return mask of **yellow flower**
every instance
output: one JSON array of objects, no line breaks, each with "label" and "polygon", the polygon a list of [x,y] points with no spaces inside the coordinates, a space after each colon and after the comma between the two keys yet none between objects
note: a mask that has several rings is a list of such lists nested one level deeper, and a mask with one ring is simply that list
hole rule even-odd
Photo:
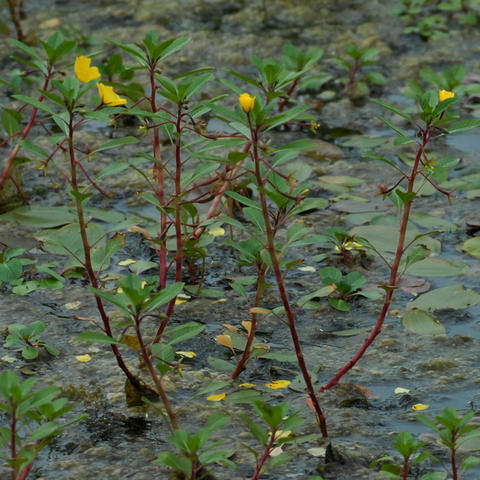
[{"label": "yellow flower", "polygon": [[220,401],[226,397],[226,393],[222,393],[220,394],[212,395],[208,397],[207,398],[208,402],[209,401],[217,402]]},{"label": "yellow flower", "polygon": [[449,98],[451,98],[455,97],[455,93],[450,91],[444,90],[440,90],[439,93],[439,101],[441,102]]},{"label": "yellow flower", "polygon": [[427,404],[418,403],[412,406],[412,410],[419,411],[424,410],[429,408],[429,405]]},{"label": "yellow flower", "polygon": [[111,106],[117,106],[126,104],[127,100],[121,97],[115,93],[112,86],[107,86],[100,82],[98,82],[97,85],[101,101],[106,105]]},{"label": "yellow flower", "polygon": [[247,113],[251,111],[254,107],[255,101],[255,96],[251,97],[248,93],[244,93],[239,96],[239,102],[241,107],[245,113]]},{"label": "yellow flower", "polygon": [[291,383],[290,381],[286,380],[272,380],[272,382],[267,384],[265,384],[268,388],[275,389],[287,388]]},{"label": "yellow flower", "polygon": [[100,73],[97,67],[90,67],[91,59],[85,56],[81,56],[76,58],[74,67],[75,73],[77,78],[80,82],[87,83],[93,80],[100,78]]},{"label": "yellow flower", "polygon": [[248,389],[256,387],[255,386],[255,384],[249,383],[243,383],[239,385],[240,387]]}]

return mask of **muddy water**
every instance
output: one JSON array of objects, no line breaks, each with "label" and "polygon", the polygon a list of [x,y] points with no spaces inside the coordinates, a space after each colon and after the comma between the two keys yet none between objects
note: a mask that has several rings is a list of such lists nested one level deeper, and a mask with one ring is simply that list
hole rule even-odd
[{"label": "muddy water", "polygon": [[[28,2],[25,28],[43,39],[51,33],[49,21],[57,17],[63,25],[72,24],[101,44],[106,37],[126,42],[140,39],[153,28],[165,39],[188,32],[194,41],[165,65],[165,73],[172,74],[208,64],[222,70],[231,68],[247,74],[252,73],[248,58],[252,55],[278,57],[285,41],[303,48],[322,46],[328,54],[341,52],[348,42],[376,48],[382,53],[378,69],[389,79],[386,87],[373,91],[394,103],[407,79],[416,78],[424,65],[435,69],[463,63],[469,73],[478,73],[479,31],[453,28],[447,39],[427,42],[403,35],[400,21],[387,15],[395,1],[271,0],[267,2],[232,0],[127,1],[75,2],[66,0]],[[90,293],[73,280],[61,291],[40,291],[21,298],[4,289],[0,298],[2,328],[12,321],[25,323],[41,319],[47,324],[48,340],[62,351],[61,356],[26,364],[19,355],[0,346],[0,368],[14,368],[26,374],[35,374],[41,383],[58,384],[76,405],[74,412],[88,412],[89,419],[70,428],[41,453],[30,478],[50,480],[89,479],[167,479],[168,472],[150,465],[158,453],[167,448],[168,430],[154,408],[126,408],[123,379],[106,348],[79,344],[72,339],[88,326],[75,317],[97,317]],[[402,328],[398,316],[391,314],[381,336],[341,386],[321,396],[338,460],[325,468],[324,478],[334,480],[376,479],[379,475],[367,467],[371,460],[390,450],[392,434],[403,429],[419,435],[426,433],[410,408],[416,403],[429,403],[431,416],[447,405],[465,411],[480,408],[478,349],[480,338],[480,307],[437,313],[447,330],[447,336],[421,337]],[[313,92],[304,98],[315,107],[323,133],[319,137],[335,148],[329,158],[306,158],[314,172],[309,181],[315,194],[331,199],[339,195],[372,198],[377,191],[375,185],[389,181],[392,173],[361,157],[359,148],[345,147],[334,132],[377,135],[385,126],[375,118],[380,109],[366,102],[354,102],[342,95],[324,105]],[[182,346],[182,350],[194,350],[199,355],[181,377],[168,386],[177,405],[183,405],[178,421],[189,431],[201,426],[208,414],[218,409],[199,398],[189,402],[191,394],[209,382],[227,378],[209,368],[205,359],[209,355],[225,358],[225,352],[212,338],[222,332],[221,323],[239,324],[245,317],[245,305],[229,289],[224,291],[227,302],[212,304],[213,299],[200,299],[178,306],[174,323],[193,320],[207,324],[201,336]],[[378,302],[362,300],[348,313],[337,312],[325,305],[319,310],[299,314],[298,326],[308,363],[321,385],[333,375],[340,364],[353,356],[364,335],[336,336],[330,332],[372,326],[379,308]],[[462,279],[427,278],[434,288],[457,282],[478,290],[479,263],[457,249],[468,238],[466,220],[478,220],[478,199],[469,200],[461,192],[450,204],[438,195],[421,198],[418,209],[426,213],[434,213],[457,224],[458,230],[441,236],[443,258],[467,262],[473,269]],[[287,447],[295,461],[261,476],[265,479],[306,479],[324,469],[324,455],[314,456],[306,450],[326,446],[319,438]],[[251,478],[253,460],[243,444],[252,444],[237,418],[249,409],[241,404],[220,406],[234,418],[227,440],[238,451],[235,460],[240,466],[235,478]],[[466,132],[440,144],[443,153],[462,157],[454,177],[478,170],[479,135]],[[226,276],[241,273],[232,252],[217,241],[207,262],[207,287],[226,288]],[[260,360],[253,362],[241,381],[263,384],[271,378],[294,378],[298,372],[294,363],[275,364]],[[62,201],[61,176],[47,182],[36,174],[26,173],[26,190],[34,201],[52,205]],[[5,223],[0,226],[0,236],[22,244],[43,261],[51,257],[40,250],[29,229]],[[353,226],[346,219],[349,209],[331,208],[304,217],[320,233],[329,225]],[[123,193],[123,208],[135,208],[135,191],[143,186],[134,176],[110,179],[109,187]],[[277,319],[263,324],[258,336],[281,350],[292,348]],[[290,295],[296,296],[318,285],[318,274],[294,270],[289,275]],[[327,189],[318,176],[345,175],[367,180],[362,186]],[[385,269],[375,260],[359,268],[373,285],[384,281]],[[305,408],[304,394],[294,390],[271,392],[272,400],[289,400],[295,408]],[[128,243],[128,256],[148,256],[149,252],[133,238]],[[393,310],[401,311],[414,296],[403,291],[397,295]],[[2,75],[12,68],[2,39]],[[301,433],[318,433],[308,413]],[[108,128],[96,128],[84,133],[93,137],[112,134]],[[75,361],[74,355],[89,353],[94,360],[84,365]],[[266,296],[265,307],[279,304],[273,290]],[[339,73],[329,62],[322,62],[324,70],[337,77]],[[398,386],[412,389],[410,394],[398,396],[392,392]],[[213,96],[223,91],[214,81],[207,92]],[[316,247],[302,253],[307,259],[323,251]],[[218,479],[232,478],[232,473],[218,468]],[[116,50],[107,45],[102,60]],[[133,355],[128,360],[134,366],[138,360]],[[389,142],[382,148],[391,154]],[[74,311],[68,304],[80,302]],[[367,394],[355,385],[367,387]],[[386,213],[396,214],[385,205]]]}]

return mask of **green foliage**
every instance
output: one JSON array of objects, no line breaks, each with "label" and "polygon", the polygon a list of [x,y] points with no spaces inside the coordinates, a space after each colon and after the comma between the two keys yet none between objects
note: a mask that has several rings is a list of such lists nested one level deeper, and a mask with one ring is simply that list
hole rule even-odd
[{"label": "green foliage", "polygon": [[401,480],[407,477],[412,467],[428,460],[443,464],[446,471],[434,471],[421,476],[419,480],[445,480],[449,474],[455,478],[463,478],[464,472],[480,464],[480,457],[472,455],[461,455],[462,459],[460,462],[459,455],[462,444],[480,438],[480,430],[477,424],[469,424],[475,414],[471,411],[462,417],[453,407],[445,407],[441,414],[435,417],[435,421],[422,414],[417,415],[418,419],[438,436],[439,441],[448,451],[449,466],[442,463],[440,459],[432,455],[430,451],[424,448],[427,442],[420,442],[408,432],[401,432],[395,435],[393,445],[402,458],[401,463],[395,463],[395,457],[388,455],[380,458],[371,463],[370,467],[381,464],[381,471],[386,478]]},{"label": "green foliage", "polygon": [[0,458],[4,458],[12,470],[14,478],[25,472],[29,471],[37,455],[54,437],[59,435],[71,424],[85,418],[86,415],[80,415],[70,420],[61,422],[58,420],[72,409],[74,405],[68,405],[66,398],[58,398],[61,389],[51,386],[33,390],[36,380],[31,378],[21,382],[13,371],[6,370],[0,374],[0,410],[6,421],[0,429]]},{"label": "green foliage", "polygon": [[19,345],[23,346],[21,352],[24,359],[29,360],[33,360],[37,358],[41,349],[43,348],[51,355],[56,356],[60,353],[58,349],[44,342],[40,338],[46,326],[42,321],[35,321],[26,326],[19,323],[13,323],[8,326],[8,334],[5,341],[5,348],[13,347]]},{"label": "green foliage", "polygon": [[371,298],[379,298],[380,295],[372,291],[362,291],[361,288],[366,282],[366,277],[359,272],[350,272],[344,276],[337,267],[325,267],[319,270],[320,277],[324,286],[334,285],[335,288],[329,297],[328,300],[331,306],[340,311],[349,311],[351,307],[348,301],[353,298],[353,296],[359,295]]},{"label": "green foliage", "polygon": [[208,467],[215,464],[220,464],[234,469],[237,465],[229,459],[234,453],[234,449],[218,449],[224,442],[220,440],[211,442],[210,438],[213,433],[227,425],[231,419],[228,416],[221,413],[217,413],[210,416],[207,421],[205,426],[193,434],[181,429],[177,429],[167,440],[177,449],[178,453],[168,452],[162,452],[154,462],[157,465],[166,465],[178,472],[182,472],[188,479],[201,479],[208,471]]}]

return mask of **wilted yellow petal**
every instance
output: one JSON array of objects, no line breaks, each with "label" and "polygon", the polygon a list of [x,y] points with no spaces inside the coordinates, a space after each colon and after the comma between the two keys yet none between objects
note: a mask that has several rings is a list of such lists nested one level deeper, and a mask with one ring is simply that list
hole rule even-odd
[{"label": "wilted yellow petal", "polygon": [[229,324],[222,324],[222,326],[231,332],[234,333],[238,332],[239,330],[238,328]]},{"label": "wilted yellow petal", "polygon": [[81,304],[80,300],[75,302],[71,302],[64,305],[66,309],[70,310],[74,310],[78,309]]},{"label": "wilted yellow petal", "polygon": [[122,292],[123,294],[123,289],[120,287],[117,288],[117,293],[121,294]]},{"label": "wilted yellow petal", "polygon": [[146,287],[144,286],[147,286],[147,282],[146,281],[142,281],[141,284],[141,288],[142,290]]},{"label": "wilted yellow petal", "polygon": [[282,446],[278,446],[271,450],[269,455],[270,457],[274,457],[278,456],[283,453]]},{"label": "wilted yellow petal", "polygon": [[90,361],[91,360],[91,356],[88,354],[84,354],[86,355],[79,355],[74,357],[80,362],[85,363]]},{"label": "wilted yellow petal", "polygon": [[[282,438],[287,438],[291,435],[292,431],[290,430],[282,431],[284,430],[277,430],[275,434],[275,440],[284,439]],[[271,437],[271,434],[270,435]]]},{"label": "wilted yellow petal", "polygon": [[257,385],[250,383],[243,383],[239,385],[240,387],[249,389],[252,388],[253,388]]},{"label": "wilted yellow petal", "polygon": [[213,306],[213,304],[228,302],[227,301],[229,300],[226,298],[221,298],[211,302]]},{"label": "wilted yellow petal", "polygon": [[429,406],[430,405],[426,404],[419,403],[412,406],[412,410],[419,411],[424,410],[429,408]]},{"label": "wilted yellow petal", "polygon": [[210,401],[216,402],[220,401],[226,397],[226,393],[220,393],[222,394],[217,394],[207,397],[207,400]]},{"label": "wilted yellow petal", "polygon": [[233,349],[233,342],[230,336],[228,335],[219,335],[215,337],[215,339],[220,345]]},{"label": "wilted yellow petal", "polygon": [[250,334],[252,322],[244,320],[244,321],[241,322],[242,325],[248,333],[249,334]]},{"label": "wilted yellow petal", "polygon": [[212,229],[207,232],[210,235],[215,236],[213,237],[224,236],[225,234],[225,229],[221,227],[217,227]]},{"label": "wilted yellow petal", "polygon": [[406,388],[400,387],[396,387],[394,391],[395,394],[406,394],[411,392],[411,390]]},{"label": "wilted yellow petal", "polygon": [[137,263],[136,262],[136,260],[132,259],[128,258],[130,259],[126,259],[119,262],[118,263],[119,266],[126,266]]},{"label": "wilted yellow petal", "polygon": [[317,270],[312,266],[302,266],[304,267],[299,267],[298,270],[304,272],[314,272]]},{"label": "wilted yellow petal", "polygon": [[85,56],[80,56],[76,58],[74,68],[76,77],[80,82],[87,83],[92,80],[97,79],[101,76],[97,67],[90,67],[91,59]]},{"label": "wilted yellow petal", "polygon": [[271,311],[267,309],[259,307],[253,307],[249,309],[249,313],[252,314],[261,314],[265,315],[271,313]]},{"label": "wilted yellow petal", "polygon": [[273,380],[269,383],[265,384],[268,388],[274,389],[278,389],[287,388],[291,383],[290,381],[286,380]]},{"label": "wilted yellow petal", "polygon": [[183,357],[191,359],[192,358],[196,357],[197,355],[195,352],[191,351],[176,351],[175,353],[180,356]]},{"label": "wilted yellow petal", "polygon": [[122,343],[136,350],[140,350],[140,344],[138,339],[136,335],[129,335],[125,334],[121,336],[120,341]]},{"label": "wilted yellow petal", "polygon": [[175,305],[179,305],[187,302],[187,300],[183,299],[179,299],[178,297],[175,301]]}]

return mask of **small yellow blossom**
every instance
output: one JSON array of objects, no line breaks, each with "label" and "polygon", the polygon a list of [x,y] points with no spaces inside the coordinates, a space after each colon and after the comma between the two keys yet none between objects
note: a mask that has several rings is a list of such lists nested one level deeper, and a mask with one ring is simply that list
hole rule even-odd
[{"label": "small yellow blossom", "polygon": [[290,381],[286,380],[272,380],[272,382],[265,384],[268,388],[274,389],[278,389],[287,388],[291,383]]},{"label": "small yellow blossom", "polygon": [[83,363],[89,362],[91,360],[91,356],[88,354],[84,354],[86,355],[79,355],[74,357],[80,362]]},{"label": "small yellow blossom", "polygon": [[220,401],[226,397],[226,393],[220,393],[222,394],[217,394],[207,397],[207,400],[210,401],[216,402]]},{"label": "small yellow blossom", "polygon": [[255,96],[251,97],[248,93],[244,93],[239,96],[239,102],[241,107],[245,113],[249,113],[254,107],[255,101]]},{"label": "small yellow blossom", "polygon": [[98,82],[97,85],[99,93],[100,98],[103,104],[110,106],[116,106],[123,105],[127,103],[126,99],[121,97],[116,93],[114,91],[112,86],[107,86],[100,82]]},{"label": "small yellow blossom", "polygon": [[243,383],[239,385],[240,387],[248,389],[253,388],[257,385],[250,383]]},{"label": "small yellow blossom", "polygon": [[418,403],[412,406],[412,410],[419,411],[424,410],[429,408],[429,405],[427,404]]},{"label": "small yellow blossom", "polygon": [[91,59],[85,56],[80,56],[76,58],[74,68],[76,77],[80,82],[87,83],[93,80],[100,78],[100,73],[97,67],[90,67]]},{"label": "small yellow blossom", "polygon": [[441,102],[449,98],[451,98],[455,97],[455,93],[450,91],[444,90],[440,90],[439,93],[439,101]]}]

